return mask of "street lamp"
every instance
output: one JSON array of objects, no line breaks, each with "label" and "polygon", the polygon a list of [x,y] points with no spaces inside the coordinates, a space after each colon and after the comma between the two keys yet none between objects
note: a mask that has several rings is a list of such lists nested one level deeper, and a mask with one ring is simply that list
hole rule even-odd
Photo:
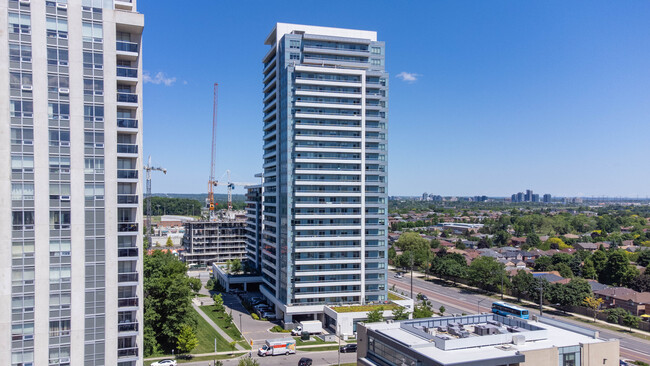
[{"label": "street lamp", "polygon": [[480,303],[486,300],[486,298],[481,299],[477,300],[477,313],[480,313]]},{"label": "street lamp", "polygon": [[243,333],[242,322],[242,313],[239,314],[240,324],[240,330],[242,338],[244,339]]},{"label": "street lamp", "polygon": [[338,366],[342,365],[341,364],[340,358],[341,350],[341,337],[340,324],[337,324],[338,336]]}]

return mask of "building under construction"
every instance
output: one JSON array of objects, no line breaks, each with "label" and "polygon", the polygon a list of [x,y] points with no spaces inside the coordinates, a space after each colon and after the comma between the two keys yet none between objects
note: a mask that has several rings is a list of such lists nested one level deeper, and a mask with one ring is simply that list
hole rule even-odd
[{"label": "building under construction", "polygon": [[181,259],[189,265],[197,265],[202,266],[214,263],[224,263],[229,260],[238,259],[243,261],[246,257],[246,218],[244,212],[230,212],[230,215],[221,217],[211,221],[199,221],[187,222],[185,225],[185,233],[183,239],[184,250],[181,255]]}]

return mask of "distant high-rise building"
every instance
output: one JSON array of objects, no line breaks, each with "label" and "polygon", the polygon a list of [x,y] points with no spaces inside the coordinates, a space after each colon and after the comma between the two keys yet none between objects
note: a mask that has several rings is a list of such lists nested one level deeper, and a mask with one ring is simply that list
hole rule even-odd
[{"label": "distant high-rise building", "polygon": [[385,44],[377,40],[376,32],[278,23],[264,42],[271,47],[263,59],[264,181],[262,235],[262,293],[274,303],[276,311],[288,324],[296,317],[309,319],[318,314],[322,317],[324,304],[355,304],[387,300],[387,117],[388,75],[385,70]]},{"label": "distant high-rise building", "polygon": [[141,45],[144,17],[136,11],[136,0],[6,0],[0,2],[0,71],[5,74],[0,79],[0,157],[3,163],[0,172],[0,238],[4,252],[0,260],[0,342],[0,365],[141,365],[143,348],[142,319],[142,184],[142,86]]},{"label": "distant high-rise building", "polygon": [[544,194],[543,197],[543,202],[546,203],[551,203],[552,199],[552,198],[551,194]]},{"label": "distant high-rise building", "polygon": [[532,197],[532,202],[537,202],[535,203],[539,202],[539,194],[533,194]]},{"label": "distant high-rise building", "polygon": [[533,200],[533,191],[531,190],[526,190],[526,193],[524,197],[524,201],[527,202],[532,202]]},{"label": "distant high-rise building", "polygon": [[516,202],[524,202],[524,193],[522,192],[518,192],[516,196],[517,198]]},{"label": "distant high-rise building", "polygon": [[428,199],[428,193],[426,192],[425,191],[422,195],[422,201],[427,201]]}]

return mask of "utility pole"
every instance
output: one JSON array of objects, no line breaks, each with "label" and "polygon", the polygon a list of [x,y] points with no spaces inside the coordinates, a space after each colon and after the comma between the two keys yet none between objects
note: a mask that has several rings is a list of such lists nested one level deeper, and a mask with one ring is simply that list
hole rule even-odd
[{"label": "utility pole", "polygon": [[501,278],[501,298],[503,301],[504,297],[504,277],[502,273]]},{"label": "utility pole", "polygon": [[340,324],[337,324],[338,334],[338,366],[342,365],[341,364],[340,357],[341,351],[340,353],[341,347],[341,337]]},{"label": "utility pole", "polygon": [[413,300],[413,270],[414,260],[414,256],[413,252],[410,252],[410,262],[411,276],[410,283],[411,281],[410,287],[411,297]]},{"label": "utility pole", "polygon": [[539,303],[540,308],[539,309],[540,313],[540,317],[544,316],[543,315],[543,284],[540,280],[539,286],[540,294],[540,305]]}]

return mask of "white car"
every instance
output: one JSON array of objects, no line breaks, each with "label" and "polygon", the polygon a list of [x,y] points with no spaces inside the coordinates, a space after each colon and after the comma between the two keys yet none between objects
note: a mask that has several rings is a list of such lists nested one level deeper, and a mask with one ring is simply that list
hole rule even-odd
[{"label": "white car", "polygon": [[400,273],[396,273],[394,277],[397,278],[403,278],[403,275]]},{"label": "white car", "polygon": [[177,361],[170,359],[165,359],[163,360],[162,360],[152,363],[151,366],[177,366]]}]

